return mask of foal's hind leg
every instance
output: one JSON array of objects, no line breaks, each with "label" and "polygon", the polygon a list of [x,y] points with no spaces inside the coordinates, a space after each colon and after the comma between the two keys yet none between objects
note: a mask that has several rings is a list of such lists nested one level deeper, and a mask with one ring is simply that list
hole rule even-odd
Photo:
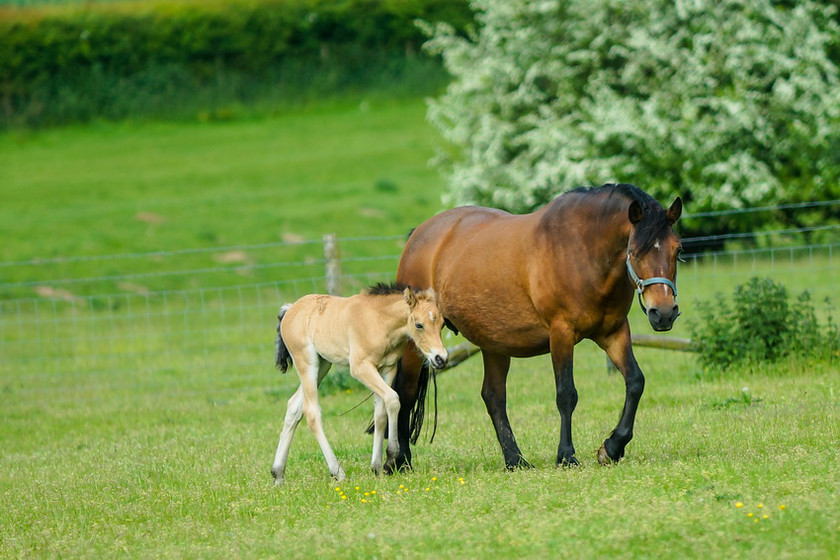
[{"label": "foal's hind leg", "polygon": [[319,407],[317,389],[319,377],[319,372],[329,368],[323,365],[313,346],[300,353],[300,359],[295,361],[300,376],[303,395],[303,413],[311,430],[316,438],[327,463],[330,474],[338,480],[344,480],[346,476],[329,444],[323,429],[320,406]]},{"label": "foal's hind leg", "polygon": [[[284,481],[285,470],[291,445],[295,431],[303,415],[303,389],[301,385],[294,394],[288,401],[286,414],[283,429],[281,433],[271,473],[274,477],[276,485],[282,485]],[[317,384],[319,385],[329,370],[332,364],[322,360],[319,367]]]},{"label": "foal's hind leg", "polygon": [[281,433],[271,472],[275,480],[275,485],[282,485],[284,481],[285,470],[291,444],[296,428],[302,417],[303,405],[303,396],[302,389],[300,386],[288,402],[286,414],[283,429]]}]

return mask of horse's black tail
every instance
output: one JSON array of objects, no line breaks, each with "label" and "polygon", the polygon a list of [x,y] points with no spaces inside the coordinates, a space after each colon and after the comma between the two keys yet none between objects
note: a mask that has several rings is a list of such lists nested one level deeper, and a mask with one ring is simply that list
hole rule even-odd
[{"label": "horse's black tail", "polygon": [[285,374],[292,362],[290,354],[282,337],[281,330],[282,321],[291,304],[287,304],[282,306],[278,315],[278,319],[277,334],[275,344],[275,366]]}]

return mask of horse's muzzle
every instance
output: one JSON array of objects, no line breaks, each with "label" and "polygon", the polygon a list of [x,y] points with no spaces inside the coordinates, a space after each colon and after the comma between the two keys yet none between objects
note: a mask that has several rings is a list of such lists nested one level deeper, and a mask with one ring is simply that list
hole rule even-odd
[{"label": "horse's muzzle", "polygon": [[448,355],[435,354],[430,361],[433,366],[437,369],[441,369],[446,366],[448,359]]},{"label": "horse's muzzle", "polygon": [[650,324],[654,331],[662,332],[671,330],[676,319],[681,313],[677,304],[674,304],[673,307],[664,309],[655,306],[649,308],[647,313]]}]

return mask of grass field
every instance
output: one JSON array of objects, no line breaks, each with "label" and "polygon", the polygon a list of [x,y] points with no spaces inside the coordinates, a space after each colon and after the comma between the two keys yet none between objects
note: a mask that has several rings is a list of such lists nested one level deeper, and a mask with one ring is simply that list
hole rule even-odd
[{"label": "grass field", "polygon": [[[603,354],[584,342],[576,353],[576,379],[580,398],[573,430],[581,468],[570,470],[553,467],[560,427],[547,357],[515,361],[509,380],[509,412],[519,443],[534,469],[508,474],[480,396],[480,360],[475,358],[439,377],[440,422],[435,443],[415,446],[415,472],[377,479],[368,470],[370,439],[364,432],[372,405],[356,384],[322,398],[326,432],[350,479],[339,485],[330,480],[315,440],[302,423],[292,448],[285,487],[274,488],[269,471],[287,399],[296,387],[295,374],[281,376],[272,366],[274,316],[279,298],[275,288],[194,286],[195,279],[169,278],[151,290],[197,289],[167,303],[141,294],[75,303],[36,297],[31,288],[8,289],[4,297],[35,297],[0,308],[0,557],[338,558],[589,557],[602,554],[630,558],[837,558],[840,554],[838,371],[835,366],[798,360],[771,365],[753,364],[708,378],[690,354],[638,348],[637,355],[648,379],[632,443],[621,465],[598,468],[594,453],[618,420],[624,392],[620,376],[607,374]],[[38,257],[90,256],[320,238],[328,230],[344,236],[399,235],[440,209],[441,178],[426,165],[436,142],[420,100],[395,103],[324,106],[264,121],[179,124],[109,124],[0,135],[3,203],[0,209],[0,261],[29,261]],[[673,334],[686,337],[693,300],[713,298],[755,274],[770,275],[796,292],[806,288],[833,295],[838,257],[823,254],[691,263],[680,271],[680,298],[685,312]],[[108,274],[132,269],[154,271],[159,259],[11,265],[0,269],[3,282]],[[639,310],[633,307],[634,332],[650,332]],[[237,281],[258,284],[257,273]]]}]

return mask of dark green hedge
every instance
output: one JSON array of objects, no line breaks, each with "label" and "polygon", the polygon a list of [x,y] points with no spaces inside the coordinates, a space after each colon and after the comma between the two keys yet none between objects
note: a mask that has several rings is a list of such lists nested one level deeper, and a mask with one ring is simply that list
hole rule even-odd
[{"label": "dark green hedge", "polygon": [[463,30],[473,19],[465,0],[154,0],[145,2],[89,3],[31,8],[0,8],[0,114],[6,125],[24,112],[33,113],[60,95],[79,95],[78,88],[88,81],[120,87],[130,82],[159,81],[160,72],[188,84],[194,89],[205,83],[218,82],[221,75],[251,80],[266,74],[278,79],[278,67],[306,60],[306,65],[339,66],[396,57],[413,57],[424,40],[414,20],[446,21]]}]

